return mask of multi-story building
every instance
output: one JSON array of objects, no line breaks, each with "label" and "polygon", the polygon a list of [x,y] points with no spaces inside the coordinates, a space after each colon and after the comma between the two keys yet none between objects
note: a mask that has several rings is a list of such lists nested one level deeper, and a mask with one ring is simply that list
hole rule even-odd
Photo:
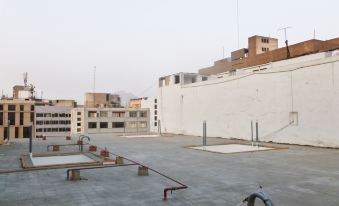
[{"label": "multi-story building", "polygon": [[116,95],[108,93],[86,93],[85,96],[85,107],[94,108],[92,107],[111,108],[120,108],[121,106],[121,100],[119,95]]},{"label": "multi-story building", "polygon": [[71,134],[88,134],[111,133],[142,133],[149,132],[150,130],[149,109],[142,109],[110,108],[94,108],[80,107],[72,109],[71,114],[72,118],[71,123]]},{"label": "multi-story building", "polygon": [[151,97],[144,97],[146,98],[142,98],[141,103],[141,108],[148,109],[149,109],[150,113],[149,115],[150,117],[150,131],[153,132],[160,132],[158,128],[159,123],[160,125],[160,120],[159,115],[160,115],[158,106],[158,102],[157,98]]},{"label": "multi-story building", "polygon": [[35,131],[34,118],[35,107],[34,104],[35,102],[30,100],[8,99],[1,99],[0,102],[0,145],[6,139],[25,138],[29,138],[30,136],[34,136]]},{"label": "multi-story building", "polygon": [[36,129],[36,136],[60,136],[64,137],[70,135],[71,127],[71,111],[72,107],[58,106],[37,106],[35,107],[36,115],[35,121]]}]

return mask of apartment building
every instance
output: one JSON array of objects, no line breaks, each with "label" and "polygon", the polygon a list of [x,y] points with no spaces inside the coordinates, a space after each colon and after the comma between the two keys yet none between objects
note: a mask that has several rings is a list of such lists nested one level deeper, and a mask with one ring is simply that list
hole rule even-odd
[{"label": "apartment building", "polygon": [[139,108],[135,109],[127,108],[97,108],[79,107],[77,108],[73,108],[71,112],[71,134],[88,134],[111,133],[140,133],[149,132],[150,128],[149,109],[143,109]]},{"label": "apartment building", "polygon": [[4,140],[8,139],[23,138],[28,138],[32,135],[34,138],[35,129],[34,118],[34,114],[35,110],[34,101],[27,100],[13,99],[1,99],[0,102],[0,145]]},{"label": "apartment building", "polygon": [[36,136],[59,137],[64,137],[70,135],[71,127],[71,111],[72,107],[58,106],[51,106],[45,105],[47,106],[36,106],[35,109],[36,113],[35,122]]}]

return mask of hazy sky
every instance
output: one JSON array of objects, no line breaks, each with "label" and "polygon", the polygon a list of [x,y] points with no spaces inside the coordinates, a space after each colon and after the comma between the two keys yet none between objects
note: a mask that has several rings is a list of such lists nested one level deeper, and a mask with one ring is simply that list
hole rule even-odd
[{"label": "hazy sky", "polygon": [[[0,0],[0,89],[6,94],[11,94],[12,85],[23,83],[22,73],[29,72],[29,82],[35,85],[39,95],[42,90],[45,98],[75,99],[82,103],[84,93],[93,90],[93,66],[97,67],[96,92],[112,92],[123,90],[139,95],[150,95],[152,90],[142,93],[146,89],[156,85],[158,77],[178,72],[195,72],[200,68],[212,65],[215,60],[222,58],[222,50],[224,46],[226,55],[238,48],[237,37],[237,0],[97,0]],[[339,17],[339,0],[239,0],[240,47],[247,47],[247,38],[252,35],[266,35],[279,38],[281,47],[284,40],[283,33],[277,31],[279,27],[292,26],[288,33],[290,44],[313,38],[313,32],[316,28],[316,38],[325,40],[339,36],[339,27],[337,21]]]}]

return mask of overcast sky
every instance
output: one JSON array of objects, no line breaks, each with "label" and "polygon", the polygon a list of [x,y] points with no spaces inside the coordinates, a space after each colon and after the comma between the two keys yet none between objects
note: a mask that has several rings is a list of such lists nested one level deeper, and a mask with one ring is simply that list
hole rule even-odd
[{"label": "overcast sky", "polygon": [[[238,48],[237,21],[237,0],[231,0],[52,0],[0,0],[0,89],[6,94],[11,94],[12,85],[23,83],[22,73],[29,72],[29,83],[35,84],[39,97],[42,90],[45,98],[77,99],[82,104],[84,92],[93,91],[93,66],[97,66],[96,79],[96,92],[112,92],[123,90],[139,95],[151,95],[152,91],[146,88],[155,88],[158,77],[178,72],[196,72],[200,68],[212,65],[214,61],[222,58],[224,46],[226,55]],[[279,27],[292,26],[288,33],[288,38],[291,44],[313,38],[314,29],[316,29],[316,38],[324,40],[339,37],[339,27],[337,21],[339,17],[339,1],[333,0],[239,0],[240,47],[247,47],[247,37],[254,35],[265,35],[279,38],[281,47],[284,40],[283,33],[277,31]]]}]

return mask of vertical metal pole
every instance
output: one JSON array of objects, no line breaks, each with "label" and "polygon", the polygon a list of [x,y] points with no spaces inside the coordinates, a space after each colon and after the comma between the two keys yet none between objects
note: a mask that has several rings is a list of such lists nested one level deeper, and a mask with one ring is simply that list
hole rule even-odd
[{"label": "vertical metal pole", "polygon": [[31,157],[32,155],[32,125],[30,125],[29,128],[29,151]]},{"label": "vertical metal pole", "polygon": [[207,144],[206,139],[206,122],[204,119],[203,124],[203,146],[206,146],[206,142]]},{"label": "vertical metal pole", "polygon": [[9,142],[10,138],[10,120],[8,120],[7,133],[7,139]]},{"label": "vertical metal pole", "polygon": [[256,121],[256,143],[258,147],[259,136],[258,129],[258,121]]},{"label": "vertical metal pole", "polygon": [[161,123],[159,119],[158,122],[158,134],[161,135]]},{"label": "vertical metal pole", "polygon": [[251,119],[251,137],[252,147],[254,143],[253,134],[253,122]]}]

